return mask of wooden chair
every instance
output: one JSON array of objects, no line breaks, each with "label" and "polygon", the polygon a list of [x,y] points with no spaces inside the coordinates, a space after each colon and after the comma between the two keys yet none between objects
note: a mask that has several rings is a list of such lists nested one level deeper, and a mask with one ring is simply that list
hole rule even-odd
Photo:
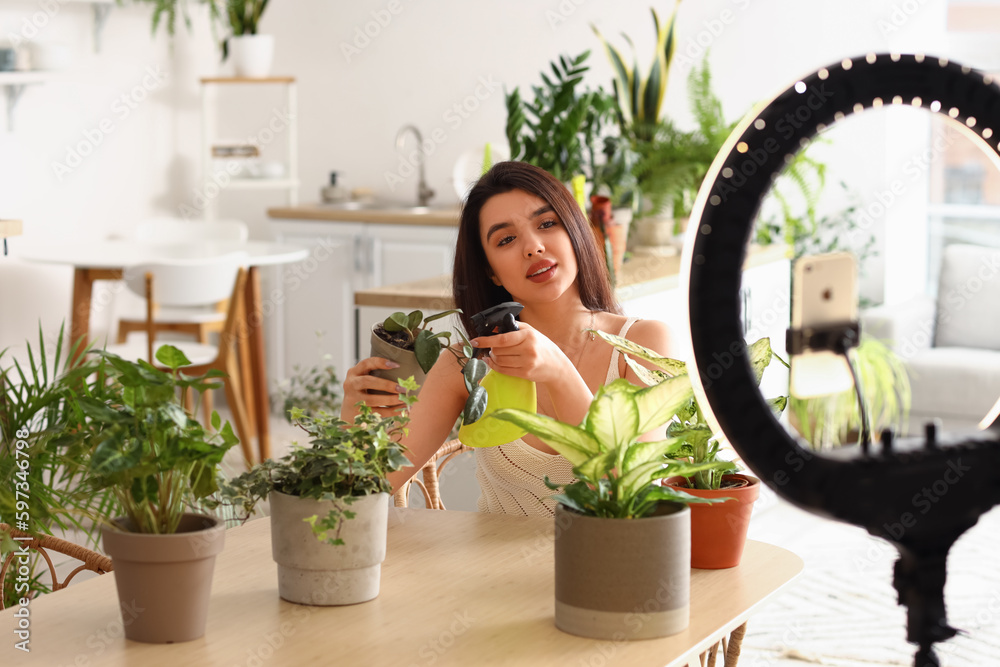
[{"label": "wooden chair", "polygon": [[407,507],[410,485],[415,484],[422,490],[427,509],[446,509],[441,499],[439,489],[440,471],[454,456],[473,450],[456,439],[447,442],[428,460],[419,472],[423,479],[419,479],[416,475],[398,490],[394,496],[394,506],[399,507]]},{"label": "wooden chair", "polygon": [[[107,351],[132,360],[143,358],[160,367],[155,357],[157,330],[153,317],[155,300],[178,304],[213,301],[227,296],[229,305],[218,346],[184,341],[171,341],[193,364],[183,369],[186,374],[197,375],[215,369],[227,374],[223,384],[229,406],[247,463],[252,464],[255,459],[250,443],[252,436],[241,381],[241,368],[237,350],[242,318],[242,296],[247,278],[246,270],[240,266],[246,257],[242,252],[212,258],[149,263],[134,267],[126,273],[125,282],[129,289],[145,297],[147,313],[143,337],[134,336],[125,344],[107,346]],[[212,410],[210,391],[203,395],[206,423]]]},{"label": "wooden chair", "polygon": [[[242,242],[247,240],[249,235],[247,225],[240,220],[190,221],[173,218],[153,218],[138,224],[135,236],[137,240],[161,246],[183,246],[186,255],[190,257],[191,248],[200,249],[205,243],[218,242]],[[181,306],[174,304],[156,303],[154,310],[154,322],[157,332],[170,332],[187,334],[195,337],[199,343],[208,344],[210,334],[221,332],[224,325],[227,305],[226,299],[213,303],[203,303],[192,306]],[[129,334],[145,331],[147,327],[146,319],[120,318],[118,325],[117,343],[124,344]]]},{"label": "wooden chair", "polygon": [[[47,565],[51,579],[51,590],[56,591],[65,588],[78,573],[85,570],[92,571],[102,575],[113,570],[111,558],[81,546],[56,537],[47,535],[33,536],[15,529],[4,523],[0,523],[0,532],[6,532],[14,538],[30,538],[25,540],[16,540],[17,544],[36,551],[43,557]],[[59,552],[83,563],[68,574],[62,582],[58,580],[55,566],[48,551]],[[17,554],[12,551],[4,560],[0,569],[0,581],[4,580],[7,572]],[[3,599],[0,595],[0,610],[4,609]]]}]

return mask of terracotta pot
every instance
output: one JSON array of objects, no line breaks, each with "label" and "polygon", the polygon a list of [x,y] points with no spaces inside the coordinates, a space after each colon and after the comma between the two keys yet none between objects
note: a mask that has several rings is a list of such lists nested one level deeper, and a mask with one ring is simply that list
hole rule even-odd
[{"label": "terracotta pot", "polygon": [[[376,335],[375,328],[379,323],[372,326],[371,339],[371,351],[370,356],[386,358],[401,365],[396,369],[377,369],[372,371],[371,375],[390,380],[394,382],[413,376],[418,385],[422,385],[426,377],[426,373],[422,369],[417,361],[415,353],[411,350],[407,350],[395,346]],[[385,393],[377,391],[373,393]]]},{"label": "terracotta pot", "polygon": [[204,636],[216,554],[222,551],[225,535],[224,524],[216,518],[197,514],[184,514],[176,534],[151,534],[127,532],[130,522],[124,517],[112,522],[127,529],[122,530],[115,526],[105,526],[102,531],[104,549],[112,559],[117,590],[121,607],[125,637],[134,641],[150,643],[171,643],[189,641]]},{"label": "terracotta pot", "polygon": [[629,226],[626,221],[616,220],[611,205],[611,201],[608,197],[595,195],[590,197],[592,203],[590,218],[600,254],[604,257],[604,240],[606,231],[611,244],[613,264],[615,276],[620,273],[626,249]]},{"label": "terracotta pot", "polygon": [[330,512],[333,502],[293,496],[273,491],[270,495],[272,555],[278,566],[278,589],[281,598],[295,603],[322,606],[348,605],[368,601],[378,596],[380,588],[380,570],[386,551],[388,504],[389,494],[381,493],[357,498],[348,508],[357,515],[353,518],[344,520],[339,535],[344,545],[331,545],[319,540],[304,519],[315,515],[324,516]]},{"label": "terracotta pot", "polygon": [[557,504],[555,520],[555,624],[559,629],[572,634],[598,639],[643,639],[670,635],[683,631],[689,624],[690,572],[690,511],[684,504],[661,502],[654,516],[635,520],[588,517]]},{"label": "terracotta pot", "polygon": [[760,480],[750,475],[734,474],[724,476],[722,480],[739,479],[748,481],[750,485],[739,488],[725,488],[717,490],[686,489],[683,478],[668,478],[665,484],[677,487],[694,496],[705,498],[733,498],[723,503],[690,505],[691,513],[691,567],[703,569],[720,569],[738,566],[741,560],[746,541],[753,504],[759,496]]}]

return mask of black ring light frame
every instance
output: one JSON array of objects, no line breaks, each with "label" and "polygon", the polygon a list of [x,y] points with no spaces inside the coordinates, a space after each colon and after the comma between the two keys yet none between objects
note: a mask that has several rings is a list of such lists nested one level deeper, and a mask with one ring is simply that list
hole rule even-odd
[{"label": "black ring light frame", "polygon": [[[778,95],[758,113],[748,115],[734,131],[712,165],[694,204],[681,273],[687,277],[691,345],[696,368],[691,379],[700,404],[709,406],[708,417],[723,432],[747,465],[778,494],[806,510],[865,527],[869,532],[892,542],[901,553],[893,574],[900,602],[908,607],[908,640],[918,645],[916,666],[938,665],[932,646],[957,632],[947,624],[943,594],[948,550],[957,538],[1000,500],[1000,441],[989,431],[946,444],[929,428],[924,447],[900,452],[884,445],[879,452],[848,460],[821,456],[804,447],[777,421],[758,390],[745,352],[739,295],[741,274],[754,221],[762,200],[786,163],[820,131],[852,113],[891,104],[919,107],[946,115],[972,133],[997,157],[1000,138],[1000,87],[987,75],[941,58],[921,55],[871,54],[835,63],[806,77]],[[926,504],[914,500],[929,489]]]}]

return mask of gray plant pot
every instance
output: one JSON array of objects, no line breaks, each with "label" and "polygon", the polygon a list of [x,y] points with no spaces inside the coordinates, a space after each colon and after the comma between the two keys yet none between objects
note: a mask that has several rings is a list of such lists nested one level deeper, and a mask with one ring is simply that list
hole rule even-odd
[{"label": "gray plant pot", "polygon": [[333,502],[297,497],[273,491],[269,496],[271,505],[272,555],[278,566],[278,585],[280,597],[291,602],[320,606],[348,605],[368,601],[378,596],[380,588],[380,570],[386,551],[388,504],[389,494],[383,493],[358,498],[348,508],[357,515],[344,521],[340,534],[345,545],[332,545],[319,541],[308,524],[303,519],[316,515],[322,517],[329,513]]},{"label": "gray plant pot", "polygon": [[420,366],[413,351],[400,348],[393,345],[376,335],[374,329],[376,325],[373,325],[371,335],[371,356],[386,358],[401,365],[396,369],[375,369],[370,374],[395,382],[413,376],[418,385],[422,385],[427,375]]},{"label": "gray plant pot", "polygon": [[662,502],[654,516],[635,520],[589,517],[557,505],[555,519],[555,623],[559,629],[572,634],[596,639],[631,640],[668,636],[683,631],[689,623],[690,571],[690,509],[683,504]]},{"label": "gray plant pot", "polygon": [[[194,640],[204,635],[216,555],[223,550],[225,533],[224,524],[216,518],[197,514],[184,514],[176,534],[151,534],[127,532],[112,526],[103,526],[102,533],[104,549],[112,559],[116,584],[121,607],[125,638],[135,641],[149,643],[172,643]],[[128,519],[120,518],[112,523],[128,527]]]}]

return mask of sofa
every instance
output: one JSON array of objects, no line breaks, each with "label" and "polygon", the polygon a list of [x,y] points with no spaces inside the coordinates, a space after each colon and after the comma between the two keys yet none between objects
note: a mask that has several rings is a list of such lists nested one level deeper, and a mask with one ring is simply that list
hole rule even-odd
[{"label": "sofa", "polygon": [[958,244],[944,247],[936,297],[922,296],[903,303],[879,306],[865,310],[861,316],[862,331],[890,344],[906,365],[911,385],[912,397],[909,434],[914,435],[922,433],[924,422],[939,417],[945,430],[964,430],[976,427],[1000,397],[1000,248]]}]

